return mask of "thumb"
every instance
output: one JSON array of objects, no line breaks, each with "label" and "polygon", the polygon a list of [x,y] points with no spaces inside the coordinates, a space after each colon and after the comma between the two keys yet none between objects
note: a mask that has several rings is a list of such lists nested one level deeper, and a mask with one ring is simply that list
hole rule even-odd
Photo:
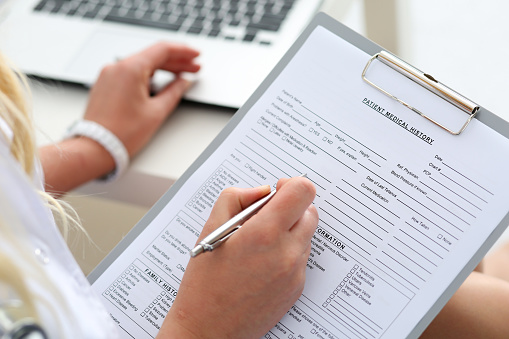
[{"label": "thumb", "polygon": [[191,86],[192,82],[183,78],[177,76],[177,78],[169,84],[152,98],[168,115],[173,112],[176,107],[179,103],[185,93]]}]

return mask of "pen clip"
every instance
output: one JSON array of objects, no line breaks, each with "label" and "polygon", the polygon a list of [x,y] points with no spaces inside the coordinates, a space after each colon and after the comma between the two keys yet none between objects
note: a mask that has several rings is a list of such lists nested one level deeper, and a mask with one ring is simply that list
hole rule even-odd
[{"label": "pen clip", "polygon": [[212,251],[212,250],[217,248],[218,247],[230,237],[239,229],[243,226],[242,225],[238,225],[238,226],[231,230],[231,232],[227,234],[223,237],[219,239],[215,242],[210,244],[206,244],[204,243],[200,245],[202,245],[204,250],[208,251]]}]

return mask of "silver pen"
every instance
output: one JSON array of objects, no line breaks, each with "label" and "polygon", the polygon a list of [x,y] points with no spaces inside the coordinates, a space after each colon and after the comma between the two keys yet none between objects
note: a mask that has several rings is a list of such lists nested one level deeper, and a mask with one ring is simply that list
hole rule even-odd
[{"label": "silver pen", "polygon": [[[190,253],[191,257],[195,257],[205,251],[211,251],[219,246],[223,243],[237,230],[242,226],[242,224],[255,214],[275,195],[276,191],[274,188],[269,194],[252,204],[215,230],[208,235],[193,248]],[[307,177],[307,174],[301,174],[300,177]]]},{"label": "silver pen", "polygon": [[205,251],[211,251],[218,247],[230,237],[235,231],[241,227],[241,225],[255,214],[275,195],[276,191],[275,189],[264,197],[258,200],[239,213],[208,235],[193,248],[190,253],[191,257],[195,257]]}]

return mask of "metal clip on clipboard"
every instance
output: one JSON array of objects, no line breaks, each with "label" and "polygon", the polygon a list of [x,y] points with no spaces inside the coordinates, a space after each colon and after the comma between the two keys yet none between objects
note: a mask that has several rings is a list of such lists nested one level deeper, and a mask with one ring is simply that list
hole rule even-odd
[{"label": "metal clip on clipboard", "polygon": [[[381,51],[370,58],[362,73],[363,80],[386,95],[394,99],[411,110],[454,135],[458,135],[463,132],[470,122],[476,115],[479,109],[478,105],[449,88],[436,80],[430,75],[424,73],[407,63],[385,51]],[[445,100],[466,112],[469,116],[463,126],[456,132],[448,128],[420,111],[414,107],[403,101],[372,82],[366,78],[366,73],[372,62],[377,59],[386,65],[392,68]]]}]

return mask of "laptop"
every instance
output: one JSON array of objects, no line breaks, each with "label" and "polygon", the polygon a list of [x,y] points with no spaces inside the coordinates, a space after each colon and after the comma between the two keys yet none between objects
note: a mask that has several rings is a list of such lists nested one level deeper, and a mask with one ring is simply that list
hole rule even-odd
[{"label": "laptop", "polygon": [[[204,103],[236,108],[240,107],[261,82],[320,8],[322,0],[90,0],[14,0],[9,14],[0,26],[0,49],[24,72],[30,75],[82,84],[89,86],[93,84],[103,66],[136,52],[158,41],[164,40],[186,44],[201,51],[198,61],[202,66],[195,83],[186,95],[186,99]],[[160,72],[156,75],[157,81],[164,81],[165,75]]]}]

